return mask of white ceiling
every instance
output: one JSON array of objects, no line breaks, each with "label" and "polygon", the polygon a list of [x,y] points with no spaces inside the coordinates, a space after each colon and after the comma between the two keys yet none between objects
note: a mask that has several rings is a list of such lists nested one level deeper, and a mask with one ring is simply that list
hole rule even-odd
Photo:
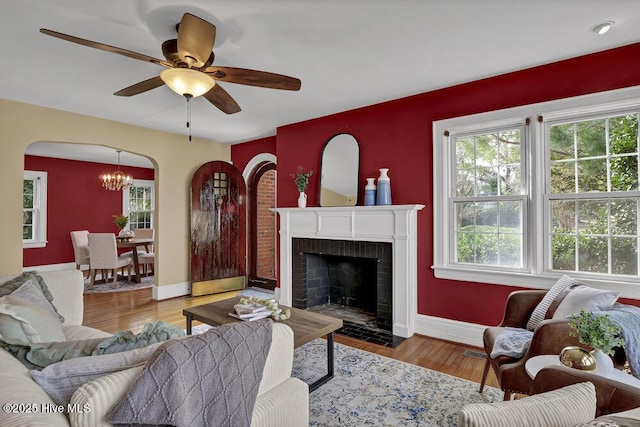
[{"label": "white ceiling", "polygon": [[[223,143],[237,143],[275,134],[276,127],[317,117],[640,41],[640,0],[215,0],[4,0],[0,9],[2,74],[0,96],[5,98],[186,135],[187,102],[164,86],[130,98],[113,96],[114,92],[159,74],[162,67],[56,39],[39,33],[42,27],[164,59],[159,46],[164,40],[175,37],[175,25],[186,11],[216,24],[215,65],[250,68],[300,77],[303,86],[299,92],[283,91],[225,83],[220,84],[237,102],[243,110],[230,116],[223,113],[201,98],[192,100],[192,135]],[[591,26],[610,19],[616,23],[608,34],[599,37],[588,30]]]}]

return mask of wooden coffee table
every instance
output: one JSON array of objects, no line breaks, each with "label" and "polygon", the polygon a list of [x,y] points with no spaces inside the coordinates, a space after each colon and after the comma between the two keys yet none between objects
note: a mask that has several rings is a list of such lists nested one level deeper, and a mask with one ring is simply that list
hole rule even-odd
[{"label": "wooden coffee table", "polygon": [[[343,326],[343,320],[318,313],[299,309],[280,306],[291,310],[291,317],[283,322],[292,328],[294,335],[294,349],[326,334],[327,340],[327,374],[309,385],[310,393],[334,377],[334,349],[333,332]],[[240,298],[233,298],[184,309],[183,314],[186,318],[186,325],[187,335],[191,335],[193,319],[214,326],[240,321],[227,314],[234,311],[234,306]]]}]

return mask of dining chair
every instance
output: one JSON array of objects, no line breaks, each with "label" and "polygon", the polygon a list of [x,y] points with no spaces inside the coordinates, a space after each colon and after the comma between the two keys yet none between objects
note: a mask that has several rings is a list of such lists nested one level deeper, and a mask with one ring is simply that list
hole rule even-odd
[{"label": "dining chair", "polygon": [[127,267],[127,275],[128,283],[131,283],[131,273],[132,259],[129,257],[118,256],[115,234],[111,233],[88,233],[88,246],[89,250],[91,278],[89,288],[92,290],[98,269],[103,271],[102,276],[106,281],[108,275],[103,274],[105,270],[111,270],[113,277],[113,288],[116,288],[117,282],[117,270],[121,269],[124,276],[124,268]]},{"label": "dining chair", "polygon": [[138,256],[139,264],[143,266],[143,271],[145,276],[149,275],[148,274],[148,266],[150,265],[153,272],[155,273],[155,266],[154,268],[155,260],[155,256],[154,252],[139,252]]},{"label": "dining chair", "polygon": [[73,247],[75,264],[76,264],[76,269],[80,270],[83,265],[89,266],[90,262],[89,258],[88,239],[89,230],[78,230],[76,231],[71,231],[70,234]]},{"label": "dining chair", "polygon": [[[134,234],[134,238],[141,238],[148,239],[146,238],[154,239],[154,229],[146,228],[144,229],[132,229]],[[153,252],[153,245],[149,245],[148,251],[145,247],[138,246],[137,249],[139,255],[143,253]],[[132,251],[126,251],[121,254],[121,256],[125,256],[132,257],[133,255]]]}]

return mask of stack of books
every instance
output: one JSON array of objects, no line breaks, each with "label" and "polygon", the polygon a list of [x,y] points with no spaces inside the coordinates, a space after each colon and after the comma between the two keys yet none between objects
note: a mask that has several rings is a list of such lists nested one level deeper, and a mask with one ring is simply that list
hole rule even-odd
[{"label": "stack of books", "polygon": [[246,304],[235,304],[234,307],[235,312],[229,313],[229,316],[240,319],[244,321],[252,321],[269,317],[273,315],[275,311],[279,311],[279,309],[274,311],[265,306],[261,304],[251,302]]}]

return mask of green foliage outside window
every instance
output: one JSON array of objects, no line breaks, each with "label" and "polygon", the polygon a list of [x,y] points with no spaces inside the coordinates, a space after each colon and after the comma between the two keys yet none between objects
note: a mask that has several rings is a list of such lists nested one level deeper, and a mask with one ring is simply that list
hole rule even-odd
[{"label": "green foliage outside window", "polygon": [[594,199],[571,199],[551,200],[552,233],[551,237],[552,269],[609,274],[638,275],[638,232],[637,228],[638,214],[638,201],[635,197],[598,198],[597,192],[610,196],[617,192],[637,191],[639,187],[638,162],[638,118],[636,113],[619,116],[558,125],[550,127],[551,193],[567,195],[594,192]]}]

